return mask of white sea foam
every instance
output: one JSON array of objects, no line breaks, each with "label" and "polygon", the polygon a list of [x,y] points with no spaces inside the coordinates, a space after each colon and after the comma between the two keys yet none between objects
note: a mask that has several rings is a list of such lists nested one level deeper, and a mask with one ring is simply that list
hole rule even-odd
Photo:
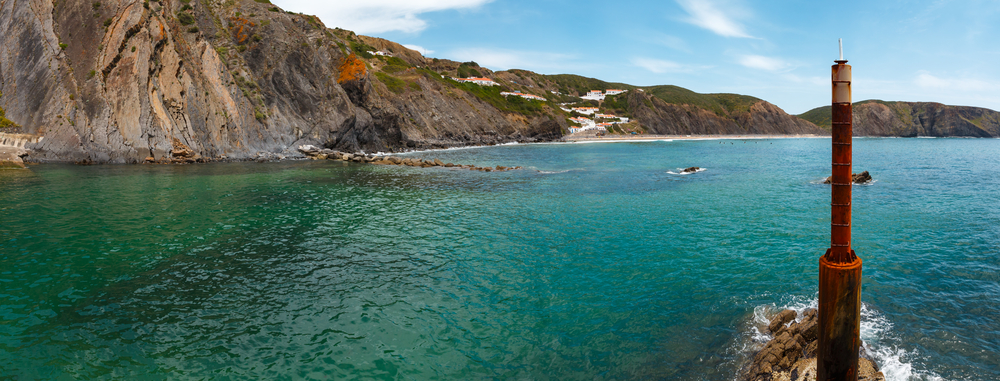
[{"label": "white sea foam", "polygon": [[[887,381],[901,381],[924,380],[932,381],[943,380],[943,378],[933,373],[916,369],[910,360],[918,355],[915,351],[906,351],[893,343],[899,340],[894,331],[892,322],[884,315],[862,302],[861,311],[861,330],[860,335],[865,347],[865,351],[873,357]],[[803,310],[818,307],[818,297],[809,298],[803,297],[794,297],[781,308],[773,304],[761,305],[754,307],[753,319],[749,334],[751,342],[744,345],[744,349],[759,350],[761,346],[773,337],[765,331],[769,321],[768,317],[773,317],[776,312],[786,309],[794,310],[798,313],[796,321],[801,321]]]},{"label": "white sea foam", "polygon": [[619,139],[597,140],[585,140],[569,142],[567,143],[576,144],[581,144],[604,143],[635,143],[658,142],[671,142],[675,139],[662,138],[664,139]]},{"label": "white sea foam", "polygon": [[666,173],[674,175],[689,175],[691,174],[705,171],[708,168],[699,168],[694,172],[684,172],[682,171],[686,168],[677,168],[677,172],[671,171],[667,171]]}]

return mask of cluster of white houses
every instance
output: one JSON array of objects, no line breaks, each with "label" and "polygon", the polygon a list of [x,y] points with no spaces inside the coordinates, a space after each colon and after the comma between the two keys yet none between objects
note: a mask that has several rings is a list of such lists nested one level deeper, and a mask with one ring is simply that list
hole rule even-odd
[{"label": "cluster of white houses", "polygon": [[588,130],[592,130],[607,131],[607,128],[616,124],[623,124],[628,122],[630,118],[623,117],[619,117],[609,114],[596,114],[594,119],[618,119],[615,121],[608,121],[600,122],[584,117],[573,117],[569,120],[581,125],[579,127],[571,126],[569,128],[569,133],[575,133]]},{"label": "cluster of white houses", "polygon": [[533,100],[546,101],[546,99],[542,97],[535,95],[531,94],[527,94],[519,92],[501,92],[500,94],[506,97],[507,96],[513,95],[515,96],[519,96],[526,99]]},{"label": "cluster of white houses", "polygon": [[603,101],[606,96],[621,94],[628,90],[614,89],[609,89],[603,92],[600,90],[591,90],[585,95],[580,98],[584,99]]},{"label": "cluster of white houses", "polygon": [[451,78],[454,80],[463,83],[474,83],[481,86],[499,86],[498,83],[488,78],[472,77],[466,78]]},{"label": "cluster of white houses", "polygon": [[[574,117],[569,119],[581,126],[569,126],[569,132],[572,133],[589,130],[594,130],[607,131],[607,128],[615,124],[629,123],[629,118],[616,116],[609,114],[599,114],[599,107],[577,107],[569,108],[561,107],[561,109],[567,112],[573,111],[585,115],[594,115],[594,119],[604,119],[610,121],[595,122],[597,121],[584,117]],[[625,93],[628,90],[610,89],[605,91],[597,90],[590,91],[581,99],[598,100],[604,100],[606,96]],[[464,83],[474,83],[481,86],[499,86],[498,83],[488,78],[474,77],[466,78],[452,78],[453,80]],[[527,99],[533,100],[546,101],[546,99],[536,95],[523,93],[514,91],[516,92],[501,92],[500,94],[504,96],[518,96]]]}]

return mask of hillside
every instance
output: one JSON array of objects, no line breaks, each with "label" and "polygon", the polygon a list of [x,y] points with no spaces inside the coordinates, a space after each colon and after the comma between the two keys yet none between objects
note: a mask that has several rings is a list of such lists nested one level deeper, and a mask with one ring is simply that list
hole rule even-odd
[{"label": "hillside", "polygon": [[[878,100],[867,100],[854,103],[854,135],[859,136],[895,136],[906,137],[925,136],[946,137],[951,136],[974,137],[1000,137],[1000,112],[982,108],[962,106],[952,106],[927,102],[889,102]],[[824,106],[809,111],[798,116],[828,131],[831,125],[830,106]]]},{"label": "hillside", "polygon": [[[810,133],[823,131],[764,101],[752,97],[728,94],[700,94],[672,86],[642,88],[571,75],[543,75],[521,70],[494,72],[473,62],[461,62],[425,57],[394,42],[324,26],[317,17],[286,12],[264,0],[108,0],[99,2],[24,0],[0,2],[0,72],[0,106],[6,119],[0,132],[44,136],[40,142],[29,144],[30,160],[135,163],[146,161],[166,161],[179,154],[200,160],[240,160],[299,154],[294,148],[307,143],[349,151],[394,151],[516,141],[527,142],[556,140],[567,132],[569,112],[561,110],[561,103],[597,104],[606,109],[633,118],[628,129],[656,133],[746,134],[751,133]],[[630,91],[598,102],[577,99],[585,90],[618,88]],[[452,81],[451,77],[489,77],[500,86],[483,86]],[[501,91],[518,91],[547,98],[544,102],[501,95]]]}]

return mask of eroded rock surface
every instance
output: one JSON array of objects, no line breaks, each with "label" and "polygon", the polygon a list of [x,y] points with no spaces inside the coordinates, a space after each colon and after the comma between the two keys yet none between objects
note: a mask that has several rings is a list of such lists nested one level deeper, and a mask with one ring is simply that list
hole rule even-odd
[{"label": "eroded rock surface", "polygon": [[[818,314],[816,309],[808,309],[802,313],[801,319],[796,320],[797,314],[794,310],[783,310],[773,318],[767,328],[773,338],[755,355],[750,363],[741,371],[739,379],[745,381],[773,381],[777,380],[794,381],[816,380],[816,353],[818,342]],[[862,347],[859,363],[859,381],[884,381],[884,376],[879,370],[878,366]]]}]

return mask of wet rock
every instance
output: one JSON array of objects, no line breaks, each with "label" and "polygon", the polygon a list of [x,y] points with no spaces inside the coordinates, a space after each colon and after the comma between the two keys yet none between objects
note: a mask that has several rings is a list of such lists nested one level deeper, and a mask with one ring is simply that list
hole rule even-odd
[{"label": "wet rock", "polygon": [[788,309],[781,311],[778,315],[773,318],[768,326],[768,330],[772,333],[778,333],[781,328],[784,328],[785,324],[795,319],[798,314],[793,310]]},{"label": "wet rock", "polygon": [[439,159],[434,159],[433,162],[436,166],[443,166],[446,164]]},{"label": "wet rock", "polygon": [[[774,380],[811,381],[816,380],[816,361],[818,342],[817,338],[818,328],[818,314],[816,309],[809,309],[802,312],[800,321],[794,321],[796,314],[791,310],[784,310],[774,317],[768,326],[768,330],[775,336],[753,357],[752,361],[741,369],[738,379],[750,381],[770,381]],[[884,376],[879,370],[877,365],[864,349],[863,344],[860,352],[858,380],[869,381],[884,381]]]},{"label": "wet rock", "polygon": [[694,173],[701,169],[699,168],[701,167],[689,167],[682,170],[681,173]]},{"label": "wet rock", "polygon": [[[872,182],[873,180],[872,176],[870,175],[868,171],[864,171],[861,173],[852,173],[852,183],[857,184],[864,184]],[[832,176],[825,178],[823,184],[832,184]]]}]

